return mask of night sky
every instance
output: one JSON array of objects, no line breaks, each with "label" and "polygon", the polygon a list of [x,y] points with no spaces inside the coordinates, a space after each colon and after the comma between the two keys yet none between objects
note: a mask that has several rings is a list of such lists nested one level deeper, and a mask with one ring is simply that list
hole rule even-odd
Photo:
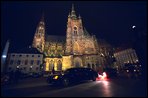
[{"label": "night sky", "polygon": [[130,42],[131,36],[132,35],[134,35],[131,29],[134,24],[139,31],[146,30],[147,24],[146,26],[147,19],[146,6],[147,8],[146,2],[142,1],[108,1],[92,1],[94,2],[86,1],[88,2],[80,1],[73,1],[75,2],[69,1],[57,1],[43,2],[23,1],[21,2],[1,2],[1,48],[3,49],[6,42],[6,40],[10,39],[10,50],[20,49],[24,47],[28,46],[32,44],[34,34],[36,30],[36,28],[41,18],[43,11],[45,15],[46,33],[50,35],[66,35],[67,18],[69,13],[71,10],[72,3],[74,4],[76,13],[78,15],[80,14],[82,18],[83,24],[83,25],[87,30],[90,34],[94,34],[99,40],[99,38],[104,39],[112,45],[117,46],[121,44],[127,43]]}]

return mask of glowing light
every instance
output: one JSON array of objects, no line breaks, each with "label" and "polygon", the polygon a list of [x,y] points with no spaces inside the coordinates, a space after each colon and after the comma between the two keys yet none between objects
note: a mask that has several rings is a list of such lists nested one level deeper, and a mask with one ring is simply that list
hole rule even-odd
[{"label": "glowing light", "polygon": [[6,55],[2,55],[3,58],[6,58]]},{"label": "glowing light", "polygon": [[103,52],[102,54],[101,52],[101,56],[104,56]]},{"label": "glowing light", "polygon": [[135,69],[134,72],[136,71]]},{"label": "glowing light", "polygon": [[139,65],[140,67],[142,66],[140,65]]},{"label": "glowing light", "polygon": [[137,27],[135,25],[131,27],[133,28],[133,29]]},{"label": "glowing light", "polygon": [[52,79],[58,79],[58,76],[56,76]]},{"label": "glowing light", "polygon": [[129,72],[129,70],[125,70],[128,72]]},{"label": "glowing light", "polygon": [[103,72],[102,78],[103,80],[107,78],[107,76],[106,72]]},{"label": "glowing light", "polygon": [[19,66],[16,67],[19,68]]},{"label": "glowing light", "polygon": [[64,56],[62,57],[63,59],[62,63],[63,67],[62,65],[62,70],[66,70],[66,69],[71,67],[73,65],[72,62],[72,56]]},{"label": "glowing light", "polygon": [[32,66],[29,67],[32,68]]},{"label": "glowing light", "polygon": [[100,78],[102,80],[106,80],[107,79],[107,75],[106,72],[102,72],[104,73],[102,75],[98,74],[98,78]]}]

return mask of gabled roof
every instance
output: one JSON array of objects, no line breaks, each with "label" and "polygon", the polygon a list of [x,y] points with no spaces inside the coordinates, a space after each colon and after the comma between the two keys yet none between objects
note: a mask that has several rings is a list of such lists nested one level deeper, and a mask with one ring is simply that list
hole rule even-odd
[{"label": "gabled roof", "polygon": [[27,47],[20,49],[17,50],[10,53],[17,53],[30,54],[43,54],[37,50],[37,49],[30,46],[28,47]]},{"label": "gabled roof", "polygon": [[122,45],[119,47],[115,49],[115,53],[123,51],[128,49],[132,49],[132,46],[129,44],[124,45],[126,44]]}]

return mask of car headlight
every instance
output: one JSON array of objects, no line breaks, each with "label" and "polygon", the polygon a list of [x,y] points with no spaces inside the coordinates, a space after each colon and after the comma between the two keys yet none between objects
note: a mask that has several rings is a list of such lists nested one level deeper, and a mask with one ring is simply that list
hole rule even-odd
[{"label": "car headlight", "polygon": [[59,76],[54,76],[53,80],[54,79],[58,79]]}]

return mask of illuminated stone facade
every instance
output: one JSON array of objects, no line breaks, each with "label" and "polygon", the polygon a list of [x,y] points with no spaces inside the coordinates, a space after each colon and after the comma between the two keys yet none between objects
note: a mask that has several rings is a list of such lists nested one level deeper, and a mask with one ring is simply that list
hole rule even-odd
[{"label": "illuminated stone facade", "polygon": [[82,23],[82,20],[80,16],[78,18],[75,13],[74,6],[72,6],[72,10],[70,14],[69,12],[67,24],[66,37],[58,36],[45,35],[45,24],[43,18],[41,20],[37,28],[36,32],[34,36],[33,45],[33,47],[36,47],[40,52],[44,53],[45,57],[44,60],[46,64],[45,65],[45,71],[50,71],[54,68],[57,71],[66,70],[67,68],[76,67],[89,67],[95,69],[93,70],[97,70],[100,68],[104,65],[105,58],[100,55],[99,46],[98,42],[95,36],[96,35],[90,35],[85,28]]},{"label": "illuminated stone facade", "polygon": [[120,50],[116,51],[114,54],[115,57],[117,61],[116,64],[119,68],[121,68],[126,64],[124,63],[129,63],[133,64],[139,62],[137,55],[135,50],[131,48],[126,48],[128,49]]}]

